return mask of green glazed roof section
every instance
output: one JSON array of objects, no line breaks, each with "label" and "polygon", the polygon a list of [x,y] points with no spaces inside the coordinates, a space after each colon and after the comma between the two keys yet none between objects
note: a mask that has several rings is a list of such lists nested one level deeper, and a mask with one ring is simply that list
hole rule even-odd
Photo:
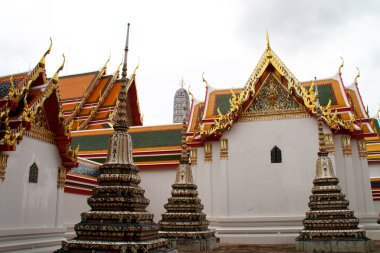
[{"label": "green glazed roof section", "polygon": [[[328,103],[330,99],[331,101],[331,105],[337,105],[337,103],[333,89],[331,85],[332,84],[319,84],[318,87],[318,91],[320,102],[322,106],[326,106]],[[308,89],[311,87],[309,86],[305,86],[306,89]]]},{"label": "green glazed roof section", "polygon": [[217,109],[219,108],[221,113],[224,114],[228,113],[229,109],[230,109],[230,105],[229,100],[231,98],[232,94],[225,94],[221,95],[216,95],[214,109],[213,113],[214,115],[218,115],[218,113]]},{"label": "green glazed roof section", "polygon": [[373,119],[376,130],[379,135],[380,133],[380,125],[378,119],[375,118]]},{"label": "green glazed roof section", "polygon": [[[166,130],[156,131],[138,132],[130,133],[132,140],[133,144],[133,148],[163,147],[168,146],[179,146],[181,143],[181,129],[177,130]],[[105,150],[108,148],[108,144],[111,134],[103,134],[105,135],[82,136],[72,137],[72,146],[80,145],[80,151],[99,150]]]}]

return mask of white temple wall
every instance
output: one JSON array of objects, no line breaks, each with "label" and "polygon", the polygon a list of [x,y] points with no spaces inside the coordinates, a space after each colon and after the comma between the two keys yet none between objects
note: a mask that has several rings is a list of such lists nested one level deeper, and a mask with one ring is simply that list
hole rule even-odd
[{"label": "white temple wall", "polygon": [[345,164],[343,154],[342,145],[342,141],[341,139],[342,135],[334,135],[333,138],[334,139],[335,153],[334,158],[335,156],[335,171],[336,175],[339,179],[340,185],[342,189],[342,193],[347,194],[347,182],[345,170]]},{"label": "white temple wall", "polygon": [[[235,124],[233,128],[224,134],[223,138],[228,139],[229,149],[229,157],[227,161],[228,181],[229,217],[236,217],[305,216],[305,213],[315,172],[315,163],[318,149],[316,120],[312,118],[304,119],[291,119],[272,121],[243,122]],[[271,163],[270,151],[275,145],[282,150],[282,163]],[[213,163],[212,170],[218,170],[219,168]]]},{"label": "white temple wall", "polygon": [[66,229],[65,237],[67,238],[71,238],[75,236],[74,225],[80,222],[81,220],[81,213],[84,212],[88,211],[92,208],[87,204],[87,200],[90,196],[89,195],[75,194],[65,192],[64,195],[64,204],[63,208],[64,220],[63,222]]},{"label": "white temple wall", "polygon": [[[35,248],[51,247],[55,248],[62,242],[64,231],[62,213],[60,209],[62,207],[63,189],[57,189],[57,180],[58,168],[61,164],[61,159],[56,146],[45,142],[24,136],[23,140],[17,147],[17,151],[3,152],[9,155],[4,182],[0,183],[0,252],[5,251]],[[28,183],[30,166],[35,162],[38,168],[38,183]]]},{"label": "white temple wall", "polygon": [[157,222],[161,219],[161,214],[167,212],[163,205],[168,202],[168,198],[171,197],[172,184],[174,184],[176,175],[176,168],[155,168],[151,169],[140,169],[139,176],[140,174],[141,180],[140,187],[146,190],[144,196],[150,200],[150,203],[146,209],[149,212],[154,214],[154,221]]}]

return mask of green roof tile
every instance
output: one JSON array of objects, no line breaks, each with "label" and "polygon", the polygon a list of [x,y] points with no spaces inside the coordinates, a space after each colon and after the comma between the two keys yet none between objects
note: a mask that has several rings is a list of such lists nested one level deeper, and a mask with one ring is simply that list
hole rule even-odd
[{"label": "green roof tile", "polygon": [[[176,146],[181,144],[181,130],[163,130],[161,131],[154,131],[140,132],[130,133],[133,143],[133,148],[161,147],[164,146]],[[97,150],[104,150],[108,148],[108,144],[111,134],[105,134],[103,135],[85,136],[81,136],[73,137],[72,141],[72,145],[75,146],[80,143],[80,151]]]},{"label": "green roof tile", "polygon": [[380,125],[378,121],[378,119],[374,119],[374,121],[373,119],[374,123],[377,133],[380,134]]},{"label": "green roof tile", "polygon": [[221,95],[216,95],[214,110],[213,114],[216,115],[218,114],[217,109],[219,108],[221,113],[224,114],[225,114],[229,111],[230,107],[229,100],[231,98],[232,94],[225,94]]}]

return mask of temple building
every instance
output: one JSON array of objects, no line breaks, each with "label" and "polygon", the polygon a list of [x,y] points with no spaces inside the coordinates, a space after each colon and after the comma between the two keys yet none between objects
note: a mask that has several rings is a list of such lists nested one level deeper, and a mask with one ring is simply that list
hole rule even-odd
[{"label": "temple building", "polygon": [[[253,243],[293,243],[301,228],[307,207],[310,185],[315,175],[315,151],[318,147],[316,125],[316,108],[312,106],[310,90],[316,89],[311,81],[299,82],[272,49],[268,41],[266,49],[246,84],[232,90],[214,88],[203,78],[206,87],[203,99],[191,98],[186,141],[190,149],[190,158],[194,180],[208,220],[222,242]],[[0,238],[14,238],[7,243],[0,239],[0,249],[24,249],[36,246],[35,242],[43,237],[42,245],[53,247],[59,244],[67,227],[65,237],[75,237],[74,226],[80,221],[80,213],[88,211],[87,199],[98,185],[97,177],[101,174],[101,165],[107,161],[108,141],[114,133],[112,119],[123,80],[119,68],[107,74],[107,63],[101,65],[98,71],[58,77],[58,71],[50,80],[45,73],[45,54],[33,70],[0,78],[1,133],[0,194],[1,211],[0,218],[2,225]],[[342,77],[343,63],[334,76],[316,80],[321,102],[325,109],[322,113],[325,140],[335,175],[339,178],[342,192],[350,202],[348,208],[354,212],[369,239],[380,239],[379,228],[376,222],[380,208],[380,157],[379,120],[369,116],[360,93],[359,74],[350,85],[345,86]],[[181,157],[181,123],[152,126],[143,126],[137,91],[137,67],[126,79],[128,133],[132,139],[132,153],[134,164],[140,168],[141,186],[146,190],[145,197],[151,201],[146,210],[154,215],[154,221],[158,222],[170,195]],[[10,200],[14,185],[18,185],[16,201]],[[31,234],[35,235],[36,241],[23,242]],[[46,207],[45,203],[55,206],[55,211]],[[65,171],[71,167],[65,178]]]},{"label": "temple building", "polygon": [[[206,93],[204,101],[192,103],[188,132],[188,136],[195,181],[199,187],[199,192],[205,206],[205,212],[223,242],[270,243],[291,243],[298,234],[306,211],[310,184],[314,177],[314,170],[309,167],[315,163],[315,151],[318,147],[316,126],[315,109],[310,103],[311,98],[308,92],[312,87],[312,82],[299,82],[272,49],[268,39],[265,51],[246,83],[241,89],[225,90],[214,89],[205,79]],[[371,194],[368,165],[364,138],[378,136],[374,120],[368,116],[358,90],[350,91],[356,87],[345,87],[341,75],[342,65],[336,74],[329,78],[321,78],[316,81],[320,95],[321,104],[325,106],[323,118],[327,126],[324,131],[328,150],[337,175],[341,180],[342,190],[350,201],[350,209],[354,210],[367,232],[368,238],[379,239],[379,229],[374,225],[376,214]]]},{"label": "temple building", "polygon": [[[311,81],[301,82],[296,78],[271,48],[268,38],[267,48],[245,84],[236,89],[215,89],[203,78],[206,88],[205,96],[200,101],[192,97],[188,122],[187,137],[194,180],[196,185],[211,227],[215,229],[222,242],[255,243],[293,243],[302,225],[309,195],[310,184],[314,177],[315,152],[318,148],[316,125],[316,110],[311,104],[309,90],[314,88]],[[318,87],[321,104],[326,108],[323,112],[324,129],[328,152],[333,164],[334,172],[340,180],[342,191],[350,201],[349,208],[354,211],[370,239],[380,239],[379,229],[376,220],[379,209],[375,210],[371,190],[370,174],[375,164],[371,164],[380,148],[380,144],[371,150],[374,142],[380,143],[378,121],[369,116],[359,91],[358,76],[351,85],[345,86],[342,78],[343,62],[336,74],[327,78],[320,78],[314,83]],[[181,152],[181,124],[171,124],[156,126],[142,126],[138,121],[139,115],[137,95],[131,95],[134,102],[130,104],[131,124],[129,131],[133,141],[133,155],[135,163],[141,168],[142,186],[146,191],[146,197],[152,201],[146,210],[155,214],[155,222],[165,211],[164,205],[171,191],[171,185],[175,180],[175,170],[179,164]],[[79,166],[68,173],[65,188],[65,203],[77,203],[65,205],[65,225],[70,228],[79,221],[76,214],[87,210],[86,199],[96,184],[99,163],[104,163],[107,156],[107,141],[113,132],[108,116],[102,116],[103,121],[88,123],[86,128],[78,130],[75,126],[80,119],[73,117],[73,147],[80,143]],[[81,101],[65,97],[72,103],[70,111]],[[136,82],[137,71],[129,78]],[[98,96],[94,89],[89,96]],[[104,100],[111,99],[109,94]],[[94,110],[88,105],[88,111]],[[85,86],[91,85],[89,80]]]},{"label": "temple building", "polygon": [[66,171],[73,167],[77,167],[77,156],[78,150],[71,147],[71,135],[69,126],[65,125],[58,87],[59,83],[58,75],[64,66],[64,62],[50,79],[46,77],[45,59],[51,50],[52,44],[34,68],[29,71],[0,77],[0,120],[1,124],[0,139],[0,252],[29,252],[32,248],[37,252],[51,252],[58,247],[65,234],[66,229],[63,224],[64,187]]}]

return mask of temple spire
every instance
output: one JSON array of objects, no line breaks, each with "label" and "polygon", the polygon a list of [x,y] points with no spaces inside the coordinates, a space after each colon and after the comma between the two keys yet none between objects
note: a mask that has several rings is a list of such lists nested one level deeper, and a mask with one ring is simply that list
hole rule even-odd
[{"label": "temple spire", "polygon": [[122,80],[125,81],[126,81],[127,77],[127,58],[128,52],[129,36],[129,31],[130,23],[128,23],[127,33],[126,40],[125,50],[123,67],[122,72]]},{"label": "temple spire", "polygon": [[268,51],[270,48],[270,43],[268,29],[266,31],[266,35],[267,49]]},{"label": "temple spire", "polygon": [[[184,114],[182,124],[183,124],[181,133],[182,137],[181,144],[182,149],[180,163],[183,164],[188,164],[189,162],[189,156],[186,139],[187,121],[187,120]],[[184,106],[184,111],[186,110],[186,106]]]},{"label": "temple spire", "polygon": [[316,109],[318,125],[318,130],[319,148],[319,153],[323,153],[323,154],[327,153],[327,150],[324,136],[323,127],[322,109],[320,104],[318,88],[316,80],[316,76],[314,79],[314,84],[316,96]]},{"label": "temple spire", "polygon": [[127,131],[129,127],[128,120],[127,121],[128,116],[127,111],[127,93],[126,89],[127,83],[127,56],[128,52],[129,32],[129,28],[130,24],[128,23],[125,51],[123,66],[122,73],[122,78],[121,89],[118,95],[118,100],[116,105],[115,112],[113,115],[112,120],[113,127],[115,131]]}]

